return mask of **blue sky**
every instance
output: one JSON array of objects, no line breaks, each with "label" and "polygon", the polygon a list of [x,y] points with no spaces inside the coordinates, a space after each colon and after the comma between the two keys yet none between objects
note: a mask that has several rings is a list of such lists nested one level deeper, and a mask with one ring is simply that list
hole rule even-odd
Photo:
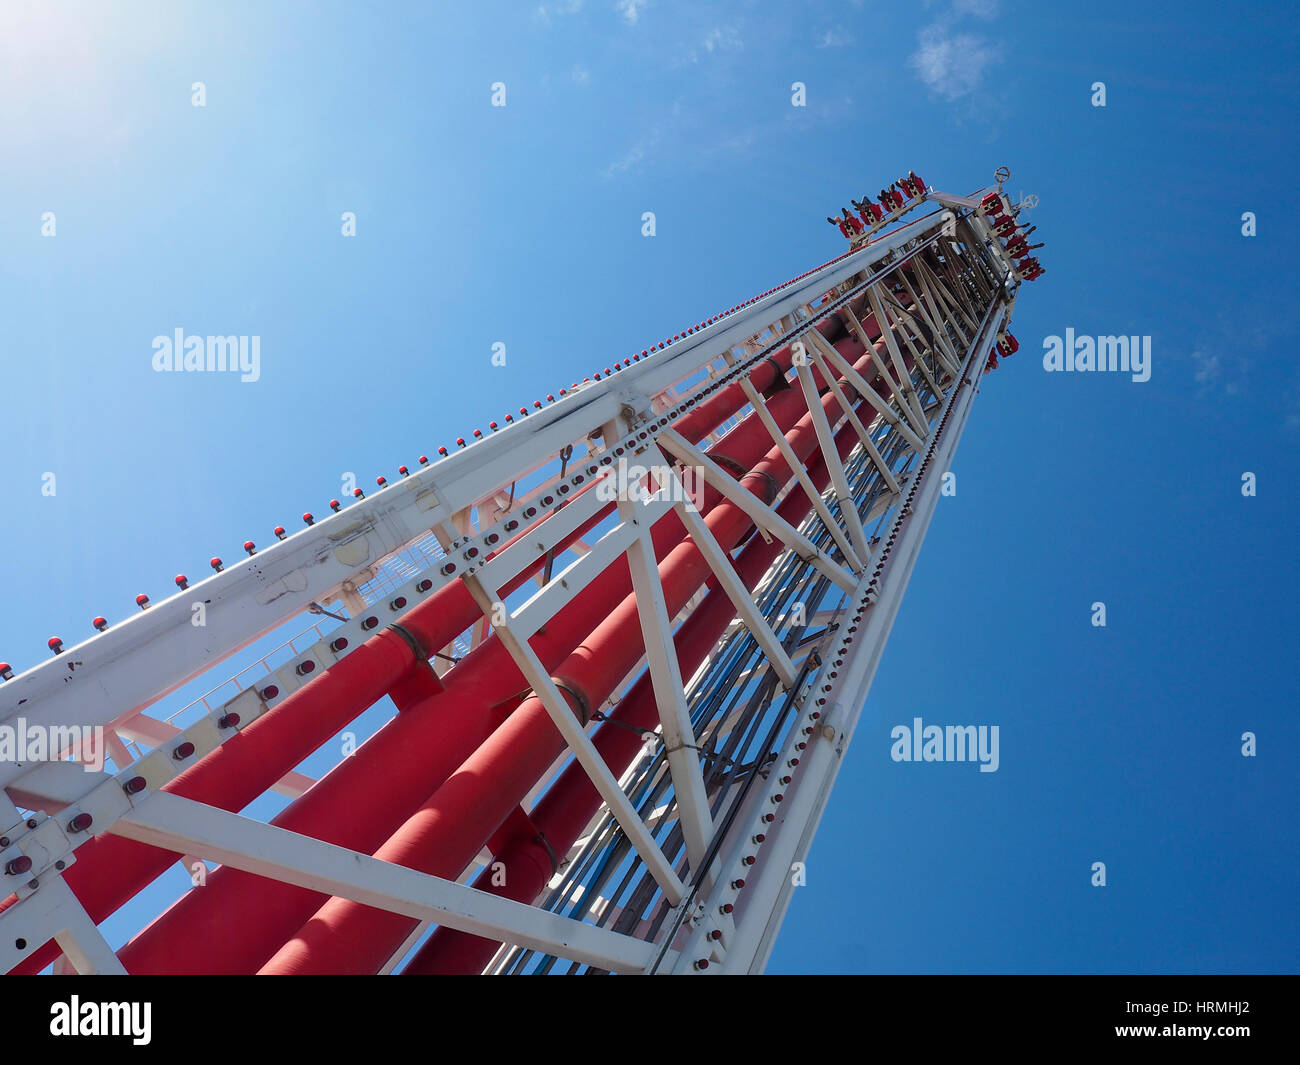
[{"label": "blue sky", "polygon": [[[1294,970],[1297,939],[1295,492],[1300,433],[1293,257],[1283,206],[1296,161],[1297,17],[1282,5],[1049,4],[1002,2],[735,4],[565,0],[546,4],[389,5],[381,15],[336,4],[146,4],[7,4],[0,12],[0,354],[4,367],[0,656],[21,670],[43,659],[48,635],[81,640],[93,616],[128,617],[136,594],[167,595],[174,573],[204,574],[207,562],[327,504],[349,471],[363,483],[842,251],[824,216],[912,167],[936,188],[967,193],[1010,166],[1009,192],[1034,194],[1046,276],[1024,291],[1012,325],[1022,349],[985,381],[957,458],[958,494],[942,501],[770,969],[779,972],[1197,972]],[[889,729],[918,715],[928,723],[1000,725],[1001,768],[890,762]],[[261,336],[260,380],[153,372],[152,340],[175,330]],[[1065,332],[1151,336],[1152,379],[1043,372],[1043,338]],[[1092,602],[1107,603],[1107,627],[1090,626]],[[1092,862],[1106,862],[1107,887],[1090,886]],[[491,83],[506,84],[507,107],[490,107]],[[1246,730],[1258,734],[1258,757],[1239,753]],[[356,212],[357,237],[340,236],[344,211]],[[807,85],[807,107],[791,106],[793,82]],[[1258,495],[1242,497],[1244,471],[1258,475]],[[1244,211],[1256,212],[1258,236],[1242,236]],[[656,213],[656,236],[641,236],[642,212]],[[155,913],[183,884],[153,894]]]}]

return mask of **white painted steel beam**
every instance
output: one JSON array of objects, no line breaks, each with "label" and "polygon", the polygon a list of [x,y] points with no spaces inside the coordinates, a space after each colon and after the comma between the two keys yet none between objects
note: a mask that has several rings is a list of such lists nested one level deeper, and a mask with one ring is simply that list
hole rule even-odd
[{"label": "white painted steel beam", "polygon": [[772,416],[763,398],[748,380],[742,382],[742,388],[760,421],[794,473],[796,479],[812,503],[815,511],[844,556],[849,567],[855,572],[860,572],[864,563],[853,548],[843,530],[833,517],[821,494],[814,486],[803,463],[799,461],[789,443]]},{"label": "white painted steel beam", "polygon": [[880,597],[867,609],[859,633],[836,682],[830,711],[824,714],[815,741],[808,746],[777,821],[770,828],[756,875],[746,889],[745,909],[737,921],[737,936],[728,946],[724,972],[761,972],[793,891],[789,874],[791,862],[805,858],[848,744],[859,719],[937,502],[944,472],[950,465],[975,396],[979,375],[996,333],[997,305],[988,308],[977,343],[972,346],[963,365],[963,373],[948,393],[952,414],[909,514],[896,516],[901,531],[881,580]]},{"label": "white painted steel beam", "polygon": [[808,539],[706,456],[678,434],[669,429],[660,435],[660,446],[679,459],[702,470],[705,480],[721,494],[738,507],[757,525],[781,541],[815,566],[835,583],[846,590],[851,590],[856,582],[851,574],[825,555]]},{"label": "white painted steel beam", "polygon": [[113,834],[167,850],[201,850],[227,866],[424,921],[430,921],[476,935],[508,941],[620,972],[639,971],[652,948],[629,937],[598,928],[309,837],[158,791],[112,825]]},{"label": "white painted steel beam", "polygon": [[[533,467],[537,456],[551,456],[627,409],[644,410],[656,395],[684,380],[754,334],[754,328],[794,311],[935,228],[935,215],[900,228],[867,247],[826,264],[798,282],[761,299],[628,368],[578,390],[549,406],[372,494],[174,595],[0,684],[0,722],[21,712],[34,724],[103,725],[140,712],[207,669],[271,631],[362,572]],[[191,605],[202,600],[207,608],[207,626],[193,627]],[[21,771],[16,766],[0,765],[0,787]]]},{"label": "white painted steel beam", "polygon": [[749,590],[740,579],[731,561],[697,510],[686,500],[677,503],[677,511],[691,539],[699,550],[735,608],[738,616],[762,648],[784,686],[788,688],[794,683],[796,670],[775,633],[758,609]]},{"label": "white painted steel beam", "polygon": [[[527,640],[509,624],[497,630],[497,634],[580,764],[622,827],[630,843],[641,857],[667,897],[675,903],[683,896],[684,888],[678,876],[631,803],[547,670]],[[467,574],[464,578],[484,614],[490,614],[499,592],[483,583],[477,574]]]},{"label": "white painted steel beam", "polygon": [[649,532],[654,513],[644,501],[619,500],[619,511],[625,522],[637,523],[641,534],[628,548],[628,559],[645,650],[683,834],[690,868],[699,869],[714,829],[694,733],[658,568]]},{"label": "white painted steel beam", "polygon": [[[839,503],[840,511],[858,557],[869,558],[870,549],[844,469],[840,461],[835,441],[809,365],[806,361],[797,366],[797,374],[817,436],[822,457],[828,470],[832,489]],[[873,461],[878,463],[878,468],[887,472],[885,464],[842,394],[835,390],[851,422],[855,423],[864,447],[871,449]],[[826,377],[834,379],[829,372]]]},{"label": "white painted steel beam", "polygon": [[[828,382],[829,389],[836,398],[847,419],[854,428],[864,450],[892,492],[898,490],[898,484],[891,469],[875,445],[867,428],[858,417],[854,406],[847,398],[837,380],[837,373],[831,369],[827,354],[838,354],[828,342],[819,337],[814,343],[812,358]],[[806,399],[808,387],[813,387],[811,376],[800,373],[801,383],[806,375],[808,383],[804,385]],[[869,548],[862,552],[864,559],[869,553]],[[837,454],[832,446],[832,457]],[[827,457],[828,466],[832,460]]]}]

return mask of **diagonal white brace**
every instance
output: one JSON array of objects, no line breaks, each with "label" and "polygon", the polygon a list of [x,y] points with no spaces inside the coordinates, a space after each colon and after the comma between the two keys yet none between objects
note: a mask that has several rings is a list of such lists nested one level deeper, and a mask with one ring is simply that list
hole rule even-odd
[{"label": "diagonal white brace", "polygon": [[[928,436],[929,428],[923,417],[919,416],[906,400],[901,386],[895,381],[891,370],[867,335],[859,320],[850,308],[846,307],[845,312],[857,337],[871,357],[879,374],[886,384],[906,421],[901,421],[892,409],[887,417],[908,440],[917,452],[923,449],[922,440]],[[833,363],[842,369],[850,364],[836,351]],[[879,398],[874,389],[867,385],[867,400],[875,405]],[[846,375],[852,383],[862,391],[856,382],[861,379],[851,367]]]},{"label": "diagonal white brace", "polygon": [[908,406],[920,421],[925,425],[924,408],[916,394],[910,375],[905,366],[889,319],[885,316],[876,285],[868,290],[867,295],[875,318],[880,329],[899,384]]},{"label": "diagonal white brace", "polygon": [[742,379],[741,387],[759,419],[794,472],[796,478],[810,500],[817,514],[843,554],[850,567],[856,573],[860,573],[864,564],[835,520],[820,493],[813,484],[803,464],[798,459],[768,409],[766,403],[750,381]]},{"label": "diagonal white brace", "polygon": [[382,860],[164,792],[155,792],[112,825],[113,834],[168,850],[199,850],[224,864],[262,876],[474,934],[515,943],[616,971],[633,972],[646,964],[654,948],[638,940]]},{"label": "diagonal white brace", "polygon": [[909,332],[904,326],[902,315],[892,312],[892,300],[885,300],[881,306],[892,336],[895,329],[913,355],[914,363],[925,379],[935,397],[942,397],[943,392],[924,360],[912,344]]},{"label": "diagonal white brace", "polygon": [[749,591],[740,579],[731,561],[697,510],[687,500],[677,503],[677,511],[688,533],[735,607],[739,616],[761,647],[785,688],[793,688],[796,678],[796,668],[783,647],[779,639],[757,607]]},{"label": "diagonal white brace", "polygon": [[[684,886],[581,724],[577,720],[567,702],[527,639],[508,625],[497,628],[496,633],[515,661],[534,693],[541,701],[559,731],[638,853],[672,905],[676,905],[685,893]],[[497,590],[486,586],[476,574],[467,574],[462,577],[484,614],[490,614],[498,595]]]},{"label": "diagonal white brace", "polygon": [[917,305],[921,308],[934,331],[937,339],[948,355],[948,360],[952,367],[959,367],[964,357],[957,350],[952,334],[964,337],[955,327],[950,327],[942,303],[937,299],[928,282],[926,275],[918,263],[914,275],[916,283],[915,288],[907,277],[903,276],[904,287],[917,299]]},{"label": "diagonal white brace", "polygon": [[931,349],[949,375],[955,377],[958,373],[958,357],[946,330],[933,318],[926,302],[922,300],[903,271],[898,271],[898,275],[906,290],[931,332]]},{"label": "diagonal white brace", "polygon": [[621,498],[618,509],[625,522],[638,523],[641,533],[628,549],[628,560],[637,604],[637,608],[676,801],[690,868],[699,871],[715,830],[696,743],[663,590],[649,533],[651,513],[644,503]]},{"label": "diagonal white brace", "polygon": [[[928,281],[939,300],[948,310],[952,324],[964,341],[969,344],[973,338],[974,331],[977,326],[947,289],[943,282],[935,271],[931,269],[922,261],[918,259],[918,265],[923,275]],[[970,327],[972,332],[969,336],[958,317],[959,314]]]},{"label": "diagonal white brace", "polygon": [[[817,435],[823,459],[829,472],[832,487],[839,504],[844,523],[860,557],[870,557],[870,547],[857,510],[857,506],[847,480],[810,366],[806,360],[795,367]],[[883,470],[887,469],[865,430],[838,388],[832,385],[850,420],[858,430],[864,447],[870,449],[872,460]],[[834,375],[825,370],[825,363],[820,363],[827,380],[833,380]]]},{"label": "diagonal white brace", "polygon": [[[812,356],[828,382],[831,390],[857,434],[864,449],[892,491],[898,492],[898,484],[891,470],[872,440],[869,431],[859,418],[853,405],[845,395],[834,373],[826,361],[825,352],[834,350],[830,344],[818,335],[821,344],[816,344]],[[807,398],[807,385],[805,385],[805,398]],[[812,381],[810,374],[808,378],[810,385]],[[869,546],[866,550],[869,555]]]},{"label": "diagonal white brace", "polygon": [[[510,613],[508,624],[521,639],[527,639],[550,620],[594,578],[626,551],[629,545],[637,541],[640,534],[636,526],[625,522],[608,531],[587,551],[530,596],[527,601]],[[671,509],[671,503],[663,499],[654,499],[648,504],[651,512],[647,517],[651,523]],[[484,587],[497,587],[492,577],[491,562],[481,570]]]},{"label": "diagonal white brace", "polygon": [[126,975],[126,971],[105,939],[61,876],[48,874],[43,877],[39,889],[0,914],[0,970],[8,972],[34,950],[53,938],[78,974]]},{"label": "diagonal white brace", "polygon": [[667,428],[659,437],[659,445],[675,457],[701,470],[707,483],[740,509],[757,525],[784,543],[845,591],[852,591],[856,586],[856,581],[852,574],[839,566],[778,514],[691,444],[673,430]]}]

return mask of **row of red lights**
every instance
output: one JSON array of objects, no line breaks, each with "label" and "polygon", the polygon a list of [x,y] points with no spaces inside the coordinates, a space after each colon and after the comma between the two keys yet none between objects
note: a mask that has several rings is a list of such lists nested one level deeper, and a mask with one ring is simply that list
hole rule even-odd
[{"label": "row of red lights", "polygon": [[[81,811],[70,818],[66,824],[69,835],[87,831],[94,824],[94,818],[89,812]],[[5,875],[22,875],[30,872],[34,864],[30,856],[20,855],[6,862],[4,869]],[[144,776],[134,775],[122,781],[121,785],[126,795],[132,796],[144,791],[148,783]],[[194,756],[197,748],[193,742],[186,740],[176,745],[172,750],[172,757],[177,761],[184,761]],[[222,729],[234,729],[240,724],[241,718],[237,713],[227,712],[217,719],[217,726]],[[7,848],[12,843],[7,836],[0,836],[0,849]],[[35,818],[27,821],[28,829],[36,829],[39,823]],[[62,869],[64,863],[60,862],[57,867]],[[36,886],[34,880],[30,886]]]},{"label": "row of red lights", "polygon": [[[924,470],[930,463],[951,412],[951,408],[936,429],[922,464],[920,474],[914,480],[900,513],[900,519],[890,534],[875,568],[867,589],[862,595],[827,674],[825,680],[834,680],[859,627],[873,594],[877,589],[887,559],[897,538],[901,533],[901,520],[910,514],[912,503],[919,488]],[[825,706],[828,696],[835,686],[824,682],[814,704],[819,707]],[[1008,332],[1005,344],[999,341],[998,348],[1006,353],[1014,352],[1020,346]],[[694,969],[701,971],[706,970],[710,964],[708,957],[699,957],[692,963]],[[738,892],[745,887],[746,881],[742,876],[731,880],[730,886]],[[756,864],[757,855],[752,854],[742,857],[742,865],[747,867]],[[784,800],[784,793],[777,792],[768,797],[771,803],[776,806]],[[719,908],[721,915],[730,915],[734,909],[733,903],[723,903]],[[776,815],[770,811],[762,815],[761,821],[765,824],[774,823]],[[765,842],[766,834],[761,832],[750,837],[756,846]],[[817,727],[811,724],[803,728],[802,735],[810,738]],[[707,937],[714,941],[722,938],[721,930],[713,929]],[[786,762],[792,771],[800,762],[796,754]],[[784,775],[777,779],[782,786],[792,783],[792,776]],[[795,751],[806,750],[808,740],[804,739],[795,744]],[[815,710],[808,715],[813,722],[819,720],[822,712]]]},{"label": "row of red lights", "polygon": [[[825,676],[815,703],[816,707],[824,707],[835,686],[828,682],[837,678],[839,669],[844,664],[844,656],[852,643],[870,599],[870,589],[861,596],[850,626],[846,630],[836,656]],[[794,745],[795,752],[805,751],[817,727],[815,723],[822,717],[821,709],[809,712],[809,723],[803,727],[801,734],[804,738]],[[776,779],[779,786],[788,786],[793,783],[793,773],[800,764],[800,755],[795,753],[787,761],[788,772]],[[761,831],[750,836],[756,850],[766,841],[766,833]],[[747,854],[741,858],[742,867],[747,868],[757,864],[757,854]],[[693,968],[700,971],[706,970],[711,963],[706,956],[693,961]],[[739,892],[745,888],[746,880],[742,875],[729,882],[732,889]],[[781,805],[786,795],[778,790],[767,798],[773,806]],[[776,819],[776,814],[770,811],[764,813],[760,819],[761,824],[770,826]],[[719,905],[719,912],[724,916],[733,914],[734,904],[727,902]],[[716,941],[722,939],[722,931],[714,929],[707,935],[710,940]]]},{"label": "row of red lights", "polygon": [[[631,357],[604,369],[604,375],[608,377],[659,350],[663,349],[790,286],[852,254],[846,253],[830,260],[706,320]],[[46,643],[55,656],[64,651],[62,638],[53,635]],[[13,671],[9,663],[0,661],[0,682],[12,679]],[[95,616],[91,625],[99,632],[105,632],[110,624],[104,616]],[[142,611],[151,605],[150,597],[142,592],[134,601]],[[179,591],[188,590],[189,582],[185,574],[178,574],[174,579]],[[223,559],[214,556],[209,563],[214,572],[221,573],[224,568]],[[242,547],[251,558],[258,551],[253,540],[246,540]],[[273,531],[278,540],[285,540],[288,534],[283,526],[276,526]],[[301,519],[309,527],[316,522],[312,512],[304,512]],[[329,506],[332,511],[340,512],[342,505],[338,499],[330,499]],[[377,486],[382,489],[389,484],[383,475],[376,478]],[[483,439],[483,431],[475,429],[472,435],[474,442]],[[469,444],[462,436],[455,441],[458,448],[465,448]],[[358,488],[353,491],[354,499],[365,499],[363,490]],[[409,476],[409,468],[404,465],[397,468],[403,478]],[[598,372],[582,382],[601,381],[602,375]],[[448,448],[440,446],[437,450],[440,457],[448,456]],[[418,462],[422,467],[429,464],[428,456],[421,455]],[[495,432],[502,427],[494,421],[489,423],[490,431]],[[545,397],[548,403],[557,402],[557,396],[549,394]],[[533,410],[543,410],[541,401],[534,401]],[[519,416],[526,417],[530,410],[521,406]],[[514,423],[514,415],[506,415],[505,423]],[[559,396],[566,396],[570,390],[560,389]],[[575,382],[570,388],[576,389],[580,386]]]},{"label": "row of red lights", "polygon": [[[901,519],[889,537],[886,547],[877,563],[871,581],[859,600],[850,624],[845,630],[839,647],[826,675],[826,681],[835,679],[863,618],[872,594],[876,590],[885,562],[894,541],[901,532]],[[907,516],[921,479],[919,475],[914,481],[900,516]],[[814,704],[819,707],[825,706],[828,694],[833,690],[834,685],[824,682]],[[946,422],[945,418],[927,452],[922,468],[929,464],[937,444],[937,437]],[[706,970],[710,964],[708,957],[700,957],[692,963],[696,970]],[[730,886],[738,892],[745,887],[746,881],[742,876],[731,880]],[[785,799],[782,791],[769,795],[769,801],[777,806]],[[762,815],[761,822],[768,825],[775,821],[776,815],[770,811]],[[756,863],[757,855],[745,855],[741,864],[747,867]],[[725,903],[720,906],[720,912],[726,916],[734,911],[733,903]],[[811,738],[817,726],[810,724],[803,728],[802,735]],[[753,843],[760,845],[767,839],[763,832],[751,837]],[[795,743],[795,751],[802,751],[807,748],[808,738]],[[821,718],[821,710],[813,710],[808,717],[814,722]],[[789,774],[778,778],[780,784],[787,785],[793,781]],[[793,769],[800,763],[796,754],[786,764]],[[721,939],[720,931],[714,930],[708,935],[711,940]]]}]

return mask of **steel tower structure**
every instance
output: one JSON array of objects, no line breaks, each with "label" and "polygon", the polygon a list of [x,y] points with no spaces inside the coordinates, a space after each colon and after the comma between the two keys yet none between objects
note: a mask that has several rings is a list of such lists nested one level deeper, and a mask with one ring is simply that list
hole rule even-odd
[{"label": "steel tower structure", "polygon": [[[3,762],[0,856],[9,897],[0,905],[3,970],[118,973],[755,972],[763,969],[792,893],[791,867],[807,853],[853,733],[983,373],[1016,347],[1006,331],[1020,283],[1042,269],[1016,260],[1023,243],[1000,184],[965,197],[924,190],[883,218],[867,216],[846,253],[634,355],[389,479],[261,548],[250,540],[237,564],[212,559],[213,573],[113,624],[96,617],[96,634],[19,675],[0,663],[0,725],[62,730],[102,726],[113,768],[95,774],[69,760]],[[97,926],[179,861],[207,875],[114,952]],[[307,631],[200,700],[164,716],[166,696],[298,617]],[[398,712],[318,780],[301,773],[302,762],[386,695]],[[270,791],[292,799],[270,822],[240,813]]]}]

